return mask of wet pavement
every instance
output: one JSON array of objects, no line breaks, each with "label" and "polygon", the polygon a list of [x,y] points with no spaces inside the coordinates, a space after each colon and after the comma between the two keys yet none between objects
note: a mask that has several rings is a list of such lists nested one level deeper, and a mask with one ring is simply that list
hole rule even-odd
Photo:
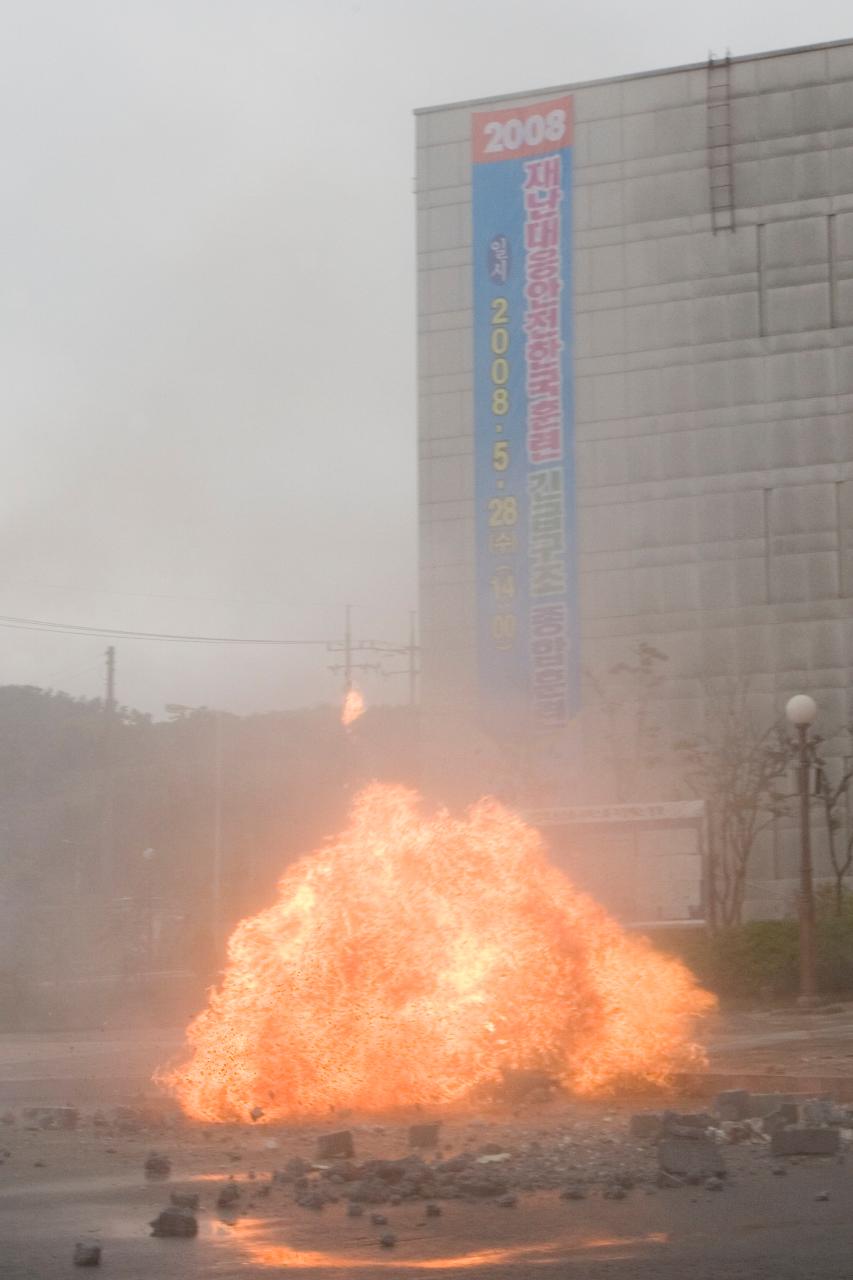
[{"label": "wet pavement", "polygon": [[[781,1175],[765,1144],[750,1141],[725,1149],[730,1173],[720,1193],[698,1186],[658,1189],[654,1147],[628,1138],[628,1115],[644,1106],[690,1108],[689,1100],[657,1098],[587,1106],[562,1103],[449,1120],[442,1133],[443,1154],[483,1146],[563,1145],[579,1178],[587,1181],[585,1199],[564,1201],[557,1190],[520,1190],[515,1207],[501,1207],[494,1198],[442,1200],[440,1216],[427,1217],[423,1199],[379,1206],[388,1225],[373,1225],[368,1204],[362,1217],[348,1218],[346,1197],[315,1212],[295,1204],[293,1186],[273,1184],[270,1175],[293,1157],[313,1158],[318,1126],[269,1129],[250,1125],[231,1128],[174,1125],[166,1115],[166,1128],[93,1124],[93,1114],[146,1088],[151,1070],[180,1049],[181,1032],[0,1036],[0,1115],[11,1106],[15,1123],[0,1124],[0,1279],[43,1280],[84,1274],[71,1263],[75,1242],[97,1240],[104,1248],[99,1275],[135,1280],[292,1276],[334,1280],[397,1280],[435,1272],[494,1280],[577,1276],[594,1280],[736,1280],[851,1280],[853,1269],[853,1155],[791,1159]],[[710,1026],[712,1066],[763,1070],[792,1071],[821,1068],[842,1077],[853,1060],[853,1011],[805,1015],[793,1010],[731,1015]],[[195,1239],[152,1238],[149,1222],[168,1204],[171,1191],[200,1193],[199,1234]],[[358,1159],[406,1155],[409,1118],[355,1127]],[[22,1111],[27,1104],[79,1104],[77,1131],[43,1130]],[[146,1180],[143,1164],[152,1148],[169,1156],[173,1170],[167,1181]],[[216,1210],[217,1191],[232,1176],[242,1189],[237,1214]],[[621,1200],[607,1198],[607,1184],[615,1169],[631,1168],[636,1183]],[[383,1248],[378,1238],[389,1230],[397,1237],[393,1247]]]},{"label": "wet pavement", "polygon": [[[386,1280],[435,1272],[494,1280],[532,1276],[692,1279],[773,1276],[775,1280],[849,1280],[853,1255],[853,1156],[785,1161],[783,1177],[765,1144],[744,1143],[726,1150],[730,1173],[721,1193],[692,1185],[666,1191],[655,1187],[655,1147],[628,1138],[628,1107],[565,1107],[558,1103],[512,1117],[493,1115],[457,1119],[445,1125],[443,1142],[451,1151],[496,1139],[495,1145],[559,1142],[568,1144],[579,1176],[591,1172],[583,1200],[563,1200],[557,1191],[520,1192],[515,1207],[502,1207],[494,1200],[442,1200],[440,1216],[428,1217],[423,1200],[366,1207],[363,1217],[349,1218],[345,1198],[317,1212],[296,1205],[292,1186],[272,1183],[271,1173],[296,1155],[311,1158],[318,1130],[248,1127],[202,1130],[195,1126],[128,1132],[93,1125],[84,1113],[78,1131],[42,1130],[18,1113],[14,1124],[0,1125],[0,1183],[0,1276],[5,1280],[43,1280],[82,1274],[71,1262],[75,1242],[95,1239],[103,1245],[102,1275],[132,1280],[193,1280],[197,1277],[313,1276],[324,1280]],[[156,1239],[150,1235],[150,1222],[169,1202],[171,1191],[200,1193],[199,1234],[195,1239]],[[366,1156],[398,1157],[407,1151],[405,1126],[355,1127],[357,1147]],[[629,1161],[638,1179],[622,1200],[606,1198],[607,1171]],[[143,1163],[152,1149],[168,1154],[173,1168],[168,1180],[146,1180]],[[232,1176],[242,1192],[236,1213],[216,1210],[217,1192]],[[382,1248],[379,1237],[388,1230],[397,1237],[392,1248]],[[374,1226],[369,1214],[378,1207],[388,1222]]]}]

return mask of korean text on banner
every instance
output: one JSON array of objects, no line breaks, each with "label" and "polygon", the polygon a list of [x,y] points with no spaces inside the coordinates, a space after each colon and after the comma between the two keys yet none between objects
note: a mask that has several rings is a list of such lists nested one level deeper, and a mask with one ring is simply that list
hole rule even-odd
[{"label": "korean text on banner", "polygon": [[578,709],[580,684],[575,499],[572,332],[572,98],[563,96],[528,107],[478,112],[473,115],[474,402],[477,569],[477,643],[482,716],[487,727],[498,734],[524,729],[543,731],[561,729]]}]

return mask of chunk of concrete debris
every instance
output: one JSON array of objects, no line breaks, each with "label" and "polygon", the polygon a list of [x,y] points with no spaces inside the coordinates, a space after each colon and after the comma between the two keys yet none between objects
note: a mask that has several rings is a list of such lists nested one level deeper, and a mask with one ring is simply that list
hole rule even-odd
[{"label": "chunk of concrete debris", "polygon": [[686,1183],[686,1179],[680,1175],[674,1174],[661,1170],[657,1176],[657,1186],[662,1189],[678,1189],[684,1187]]},{"label": "chunk of concrete debris", "polygon": [[78,1267],[95,1267],[101,1265],[102,1249],[100,1245],[96,1244],[79,1242],[75,1244],[73,1256],[73,1264]]},{"label": "chunk of concrete debris", "polygon": [[502,1208],[512,1208],[516,1207],[518,1200],[517,1196],[512,1193],[508,1193],[499,1197],[496,1201],[497,1205]]},{"label": "chunk of concrete debris", "polygon": [[187,1209],[194,1212],[198,1210],[200,1201],[198,1193],[193,1193],[173,1191],[170,1196],[170,1201],[173,1207]]},{"label": "chunk of concrete debris", "polygon": [[228,1208],[236,1204],[240,1198],[240,1189],[236,1183],[229,1181],[219,1190],[216,1203],[219,1209]]},{"label": "chunk of concrete debris", "polygon": [[751,1097],[749,1091],[741,1089],[734,1089],[721,1092],[715,1100],[714,1109],[718,1117],[724,1121],[741,1121],[747,1119],[753,1114],[751,1110]]},{"label": "chunk of concrete debris", "polygon": [[388,1219],[386,1215],[378,1212],[371,1213],[371,1221],[373,1225],[387,1225]]},{"label": "chunk of concrete debris", "polygon": [[836,1155],[840,1149],[840,1131],[832,1126],[823,1128],[800,1126],[790,1126],[775,1130],[771,1143],[771,1151],[774,1156],[827,1155]]},{"label": "chunk of concrete debris", "polygon": [[778,1130],[785,1127],[798,1125],[800,1118],[799,1103],[788,1101],[780,1103],[779,1107],[765,1115],[762,1120],[762,1129],[765,1135],[772,1136]]},{"label": "chunk of concrete debris", "polygon": [[158,1179],[164,1179],[169,1177],[172,1168],[170,1158],[160,1153],[151,1151],[146,1159],[144,1169],[146,1178],[153,1180]]},{"label": "chunk of concrete debris", "polygon": [[281,1184],[287,1184],[295,1181],[307,1175],[312,1169],[311,1163],[298,1156],[294,1156],[287,1161],[283,1168],[275,1170],[273,1177],[273,1182]]},{"label": "chunk of concrete debris", "polygon": [[167,1207],[151,1222],[152,1236],[161,1237],[188,1238],[195,1237],[198,1233],[198,1220],[190,1210],[174,1207]]},{"label": "chunk of concrete debris", "polygon": [[263,1117],[265,1113],[263,1108],[257,1105],[250,1108],[249,1114],[252,1121],[257,1122]]},{"label": "chunk of concrete debris", "polygon": [[714,1117],[707,1113],[680,1113],[672,1111],[664,1111],[662,1121],[663,1135],[668,1136],[695,1138],[700,1138],[707,1130],[715,1127]]},{"label": "chunk of concrete debris", "polygon": [[761,1119],[776,1111],[785,1103],[792,1102],[791,1094],[775,1093],[751,1093],[750,1098],[750,1117]]},{"label": "chunk of concrete debris", "polygon": [[814,1197],[816,1202],[828,1202],[830,1199],[830,1193],[827,1191],[822,1191],[818,1193]]},{"label": "chunk of concrete debris", "polygon": [[432,1123],[422,1123],[413,1125],[409,1128],[408,1141],[410,1147],[422,1149],[434,1148],[438,1145],[441,1125],[439,1121]]},{"label": "chunk of concrete debris", "polygon": [[339,1158],[345,1159],[352,1158],[355,1153],[352,1132],[347,1130],[325,1134],[319,1136],[317,1142],[317,1155],[319,1160]]},{"label": "chunk of concrete debris", "polygon": [[719,1192],[724,1189],[724,1183],[722,1179],[716,1176],[708,1178],[705,1182],[705,1189],[709,1191]]},{"label": "chunk of concrete debris", "polygon": [[700,1134],[695,1137],[672,1136],[664,1138],[659,1145],[658,1150],[659,1167],[661,1171],[687,1178],[705,1179],[709,1177],[725,1175],[725,1163],[722,1155],[715,1142]]},{"label": "chunk of concrete debris", "polygon": [[660,1135],[663,1123],[663,1115],[659,1112],[641,1112],[631,1116],[629,1123],[629,1133],[630,1137],[639,1141],[656,1140]]},{"label": "chunk of concrete debris", "polygon": [[397,1236],[392,1232],[388,1232],[379,1237],[379,1244],[384,1248],[391,1248],[395,1246],[397,1242]]},{"label": "chunk of concrete debris", "polygon": [[37,1127],[43,1129],[60,1129],[68,1131],[76,1129],[79,1121],[79,1113],[77,1109],[69,1106],[50,1106],[48,1107],[36,1107],[26,1108],[23,1113],[25,1118],[34,1122]]}]

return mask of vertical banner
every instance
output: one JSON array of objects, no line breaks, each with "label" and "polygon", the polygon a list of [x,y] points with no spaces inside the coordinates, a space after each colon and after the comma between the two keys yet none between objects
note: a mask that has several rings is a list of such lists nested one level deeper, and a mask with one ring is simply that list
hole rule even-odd
[{"label": "vertical banner", "polygon": [[473,113],[474,406],[477,570],[477,641],[482,715],[486,727],[496,733],[550,731],[563,727],[579,707],[579,623],[576,557],[572,331],[572,98],[563,96],[533,106]]}]

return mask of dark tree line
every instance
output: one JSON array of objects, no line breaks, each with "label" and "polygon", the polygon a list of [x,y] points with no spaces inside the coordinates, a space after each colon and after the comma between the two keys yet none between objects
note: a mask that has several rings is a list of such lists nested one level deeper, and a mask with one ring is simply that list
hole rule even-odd
[{"label": "dark tree line", "polygon": [[[103,703],[30,687],[0,686],[0,972],[23,971],[35,979],[94,974],[108,967],[213,968],[225,937],[236,920],[270,902],[284,867],[339,828],[353,790],[370,777],[417,783],[417,728],[409,708],[370,709],[349,736],[341,729],[336,708],[324,707],[241,716],[204,709],[175,709],[162,721],[121,707],[108,727]],[[222,894],[218,937],[213,936],[212,868],[217,826],[221,834]]]}]

